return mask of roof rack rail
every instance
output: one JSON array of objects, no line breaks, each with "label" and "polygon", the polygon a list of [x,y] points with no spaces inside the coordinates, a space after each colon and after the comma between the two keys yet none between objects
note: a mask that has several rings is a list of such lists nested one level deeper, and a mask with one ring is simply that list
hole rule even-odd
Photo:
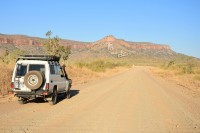
[{"label": "roof rack rail", "polygon": [[49,55],[19,55],[21,56],[17,58],[17,62],[19,60],[36,60],[51,61],[59,61],[60,59],[60,57],[59,56]]}]

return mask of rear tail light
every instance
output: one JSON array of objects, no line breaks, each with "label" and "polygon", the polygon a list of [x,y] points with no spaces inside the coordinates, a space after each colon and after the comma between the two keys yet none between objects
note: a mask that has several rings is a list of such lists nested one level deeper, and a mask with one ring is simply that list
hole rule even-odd
[{"label": "rear tail light", "polygon": [[47,95],[48,93],[47,92],[43,92],[43,95]]},{"label": "rear tail light", "polygon": [[48,90],[49,90],[49,83],[46,83],[46,85],[45,89]]},{"label": "rear tail light", "polygon": [[12,81],[10,86],[12,90],[13,88],[14,90],[14,83]]}]

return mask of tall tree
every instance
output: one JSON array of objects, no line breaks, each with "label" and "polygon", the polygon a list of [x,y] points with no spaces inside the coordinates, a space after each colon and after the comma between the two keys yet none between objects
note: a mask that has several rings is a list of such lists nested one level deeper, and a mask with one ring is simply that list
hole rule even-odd
[{"label": "tall tree", "polygon": [[68,58],[71,53],[71,48],[69,46],[65,47],[66,46],[61,45],[60,41],[61,39],[57,36],[56,36],[52,38],[51,39],[52,32],[50,31],[49,30],[46,34],[47,38],[48,36],[46,43],[45,41],[45,46],[47,51],[49,55],[53,55],[60,56],[61,58],[64,62],[65,64],[65,62]]}]

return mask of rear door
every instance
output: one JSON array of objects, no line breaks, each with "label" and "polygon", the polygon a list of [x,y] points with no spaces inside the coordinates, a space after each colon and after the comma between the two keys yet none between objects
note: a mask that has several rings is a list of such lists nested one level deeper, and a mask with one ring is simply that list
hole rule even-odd
[{"label": "rear door", "polygon": [[21,91],[30,91],[24,84],[24,77],[27,72],[28,66],[27,64],[17,64],[16,69],[16,71],[14,81],[14,87],[17,92],[18,90]]}]

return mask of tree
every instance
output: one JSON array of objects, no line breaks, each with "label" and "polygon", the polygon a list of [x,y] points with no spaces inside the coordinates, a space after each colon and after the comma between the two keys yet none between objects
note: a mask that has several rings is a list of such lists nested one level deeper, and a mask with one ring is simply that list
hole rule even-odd
[{"label": "tree", "polygon": [[49,55],[53,55],[60,56],[61,58],[64,62],[65,64],[65,62],[68,58],[71,53],[71,49],[68,45],[67,47],[60,44],[60,40],[62,40],[57,36],[56,36],[52,38],[51,37],[52,32],[50,31],[49,30],[46,34],[46,35],[48,38],[48,39],[45,43],[45,45],[47,52]]}]

